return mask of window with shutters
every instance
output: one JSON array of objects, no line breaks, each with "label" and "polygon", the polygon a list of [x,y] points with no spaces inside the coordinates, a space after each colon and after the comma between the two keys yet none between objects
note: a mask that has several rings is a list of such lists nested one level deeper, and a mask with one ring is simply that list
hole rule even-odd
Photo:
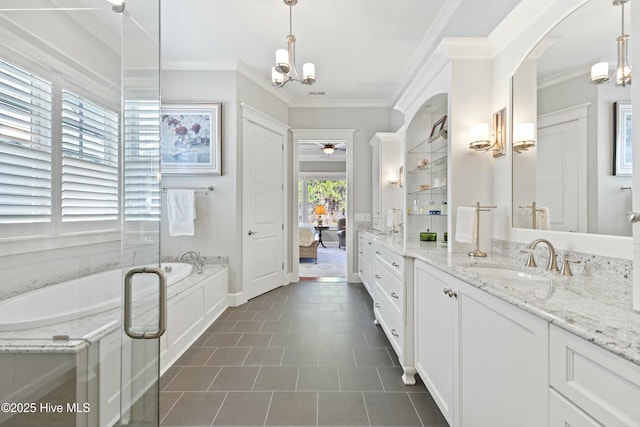
[{"label": "window with shutters", "polygon": [[35,235],[55,235],[78,231],[118,230],[120,214],[120,163],[119,143],[120,119],[118,113],[82,93],[83,89],[66,89],[62,87],[63,76],[45,70],[35,73],[0,58],[0,227],[2,237],[17,237]]},{"label": "window with shutters", "polygon": [[118,114],[63,89],[62,93],[61,128],[62,159],[61,168],[61,216],[63,222],[117,220],[119,203],[118,198],[119,189],[118,168],[119,157],[118,150]]},{"label": "window with shutters", "polygon": [[159,170],[160,160],[160,103],[156,101],[149,101],[127,100],[124,104],[124,117],[125,139],[124,143],[126,154],[124,161],[124,221],[160,221],[160,194],[159,181],[157,175],[150,175],[149,171]]},{"label": "window with shutters", "polygon": [[35,75],[28,71],[0,59],[0,224],[10,224],[51,223],[52,217],[52,112],[53,87],[52,82]]}]

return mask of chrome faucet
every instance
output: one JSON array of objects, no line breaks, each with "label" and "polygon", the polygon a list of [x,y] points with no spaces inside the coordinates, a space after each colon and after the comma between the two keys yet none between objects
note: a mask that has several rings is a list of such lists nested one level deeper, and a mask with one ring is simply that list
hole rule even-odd
[{"label": "chrome faucet", "polygon": [[192,251],[188,251],[180,256],[180,260],[186,260],[193,265],[196,270],[198,274],[202,274],[204,270],[204,260],[201,256],[199,252]]},{"label": "chrome faucet", "polygon": [[525,252],[529,252],[529,256],[525,266],[530,267],[537,267],[533,256],[533,252],[536,247],[540,242],[546,244],[549,252],[549,262],[547,268],[547,270],[555,272],[559,271],[557,263],[557,255],[556,251],[551,242],[545,239],[536,239],[527,245],[527,249]]}]

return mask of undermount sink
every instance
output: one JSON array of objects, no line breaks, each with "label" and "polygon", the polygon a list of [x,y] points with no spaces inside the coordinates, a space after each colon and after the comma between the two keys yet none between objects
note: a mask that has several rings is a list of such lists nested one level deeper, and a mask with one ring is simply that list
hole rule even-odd
[{"label": "undermount sink", "polygon": [[496,266],[487,266],[478,264],[469,266],[466,268],[471,272],[488,276],[499,279],[519,280],[532,281],[549,281],[551,278],[532,272],[528,272],[517,269],[513,269],[508,267]]}]

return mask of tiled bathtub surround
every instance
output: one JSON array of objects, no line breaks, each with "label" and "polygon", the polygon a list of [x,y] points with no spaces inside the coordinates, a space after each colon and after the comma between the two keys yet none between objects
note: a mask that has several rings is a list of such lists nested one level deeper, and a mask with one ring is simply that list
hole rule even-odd
[{"label": "tiled bathtub surround", "polygon": [[[558,255],[558,266],[561,267],[561,262],[567,257],[572,260],[581,261],[577,264],[571,263],[571,271],[576,275],[583,275],[591,277],[599,277],[623,281],[628,281],[631,286],[632,280],[633,260],[616,258],[563,250],[560,248],[556,248]],[[526,249],[527,244],[516,242],[494,239],[492,239],[491,253],[504,256],[508,256],[522,261],[522,266],[525,263],[528,255],[522,251]],[[548,251],[545,245],[541,244],[535,248],[534,255],[538,266],[545,265],[548,259]]]}]

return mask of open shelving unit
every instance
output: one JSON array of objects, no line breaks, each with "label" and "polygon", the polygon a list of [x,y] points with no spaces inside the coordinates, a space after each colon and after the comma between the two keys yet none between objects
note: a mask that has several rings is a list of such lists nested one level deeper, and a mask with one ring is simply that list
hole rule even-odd
[{"label": "open shelving unit", "polygon": [[407,167],[405,188],[406,194],[406,235],[409,240],[419,239],[419,233],[429,230],[438,234],[438,241],[442,241],[444,233],[448,231],[448,193],[449,189],[447,185],[449,158],[449,151],[448,128],[445,126],[427,138],[418,138],[418,135],[428,132],[434,122],[447,113],[446,102],[446,94],[442,103],[433,103],[440,106],[432,111],[425,111],[414,118],[407,133],[406,169]]}]

